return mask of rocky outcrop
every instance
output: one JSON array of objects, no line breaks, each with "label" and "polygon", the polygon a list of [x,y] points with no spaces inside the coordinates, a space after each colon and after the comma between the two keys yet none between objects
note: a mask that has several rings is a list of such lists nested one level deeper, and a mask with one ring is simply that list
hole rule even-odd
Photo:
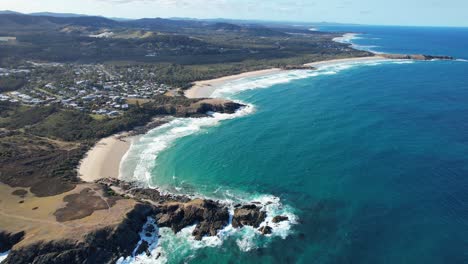
[{"label": "rocky outcrop", "polygon": [[290,219],[286,216],[284,216],[278,215],[280,216],[275,216],[272,220],[273,223],[277,223],[289,220]]},{"label": "rocky outcrop", "polygon": [[197,199],[186,203],[172,203],[158,207],[157,209],[158,213],[156,214],[157,224],[162,227],[169,227],[176,233],[185,227],[197,224],[192,234],[197,240],[201,240],[203,236],[209,235],[210,236],[215,236],[219,230],[228,224],[229,218],[229,214],[227,208],[217,202],[210,200],[205,200]]},{"label": "rocky outcrop", "polygon": [[453,60],[454,58],[450,56],[440,56],[428,55],[418,54],[414,55],[398,54],[379,54],[379,56],[390,59],[398,59],[417,60],[425,60],[423,61],[432,60]]},{"label": "rocky outcrop", "polygon": [[205,114],[209,112],[214,112],[231,114],[236,112],[236,111],[242,107],[244,107],[244,105],[235,102],[219,99],[205,99],[193,105],[195,106],[197,110],[196,111],[200,114]]},{"label": "rocky outcrop", "polygon": [[129,256],[140,239],[139,233],[148,216],[153,214],[153,206],[142,204],[137,204],[132,211],[128,213],[123,221],[119,224],[113,227],[109,227],[94,231],[88,234],[82,239],[70,238],[58,241],[39,242],[12,250],[8,256],[4,263],[62,263],[66,264],[73,263],[113,263],[122,256]]},{"label": "rocky outcrop", "polygon": [[144,239],[137,249],[135,253],[135,255],[139,255],[144,252],[148,257],[149,255],[150,257],[151,253],[149,250],[149,243],[146,241]]},{"label": "rocky outcrop", "polygon": [[[141,187],[134,183],[125,182],[115,179],[102,179],[97,182],[106,188],[110,188],[120,195],[129,196],[139,201],[151,203],[154,209],[154,216],[159,227],[169,227],[176,233],[189,226],[196,225],[192,233],[195,239],[200,240],[205,236],[214,236],[229,223],[229,215],[228,206],[219,202],[207,199],[195,199],[181,195],[164,194],[156,189],[145,188]],[[244,205],[240,204],[235,206],[232,222],[233,228],[241,228],[245,226],[251,226],[258,229],[261,234],[270,234],[274,229],[269,226],[263,226],[259,228],[261,223],[265,221],[267,214],[261,205],[252,203]],[[272,219],[274,223],[288,220],[287,216],[277,216]],[[150,235],[153,230],[144,230]]]},{"label": "rocky outcrop", "polygon": [[23,238],[25,234],[24,232],[20,232],[12,234],[4,231],[0,231],[0,252],[5,252],[9,250],[16,244],[20,242]]},{"label": "rocky outcrop", "polygon": [[286,65],[281,67],[282,70],[316,70],[316,68],[312,66],[304,65]]},{"label": "rocky outcrop", "polygon": [[272,227],[268,226],[263,226],[259,228],[258,231],[260,231],[262,234],[263,235],[271,234],[272,232]]},{"label": "rocky outcrop", "polygon": [[261,208],[257,206],[252,204],[253,205],[244,205],[239,207],[234,210],[234,213],[232,221],[232,226],[236,228],[245,226],[246,225],[255,227],[259,227],[260,224],[265,220],[266,216],[266,212],[261,210]]}]

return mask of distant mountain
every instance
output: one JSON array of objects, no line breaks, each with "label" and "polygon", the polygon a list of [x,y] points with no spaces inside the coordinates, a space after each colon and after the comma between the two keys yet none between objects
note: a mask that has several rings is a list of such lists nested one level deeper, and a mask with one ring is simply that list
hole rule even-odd
[{"label": "distant mountain", "polygon": [[239,31],[242,30],[242,27],[238,25],[227,23],[218,22],[210,26],[212,29],[217,30],[235,31]]},{"label": "distant mountain", "polygon": [[127,25],[135,27],[151,29],[151,30],[170,31],[185,29],[196,28],[200,28],[204,27],[208,25],[208,23],[199,21],[181,20],[175,20],[159,18],[142,18],[144,19],[139,19],[123,22]]},{"label": "distant mountain", "polygon": [[29,13],[28,15],[35,16],[41,16],[58,17],[66,18],[81,17],[87,17],[88,15],[81,14],[67,13],[62,13],[44,12],[37,12],[33,13]]},{"label": "distant mountain", "polygon": [[54,29],[65,26],[70,25],[77,26],[94,27],[98,28],[103,27],[115,27],[120,25],[119,22],[109,19],[101,17],[86,16],[82,17],[63,17],[43,16],[39,16],[19,14],[0,14],[0,30],[20,31],[36,29],[46,30],[50,29]]},{"label": "distant mountain", "polygon": [[15,12],[17,11],[5,10],[0,10],[0,14],[21,14],[23,13]]},{"label": "distant mountain", "polygon": [[147,18],[132,20],[116,20],[98,16],[89,16],[77,14],[41,12],[28,15],[25,14],[9,13],[0,14],[0,31],[7,32],[60,30],[65,26],[75,26],[95,28],[130,28],[175,33],[191,33],[195,32],[205,33],[209,31],[224,31],[244,35],[270,37],[274,36],[279,37],[286,36],[294,30],[290,29],[273,28],[258,24],[237,24],[225,22],[196,20],[180,20],[157,18]]},{"label": "distant mountain", "polygon": [[123,22],[121,23],[123,25],[159,31],[174,32],[190,31],[195,29],[200,30],[204,30],[227,31],[236,32],[243,34],[261,36],[286,36],[286,33],[279,31],[267,28],[261,25],[239,25],[231,23],[199,20],[180,20],[174,19],[152,18],[146,18]]}]

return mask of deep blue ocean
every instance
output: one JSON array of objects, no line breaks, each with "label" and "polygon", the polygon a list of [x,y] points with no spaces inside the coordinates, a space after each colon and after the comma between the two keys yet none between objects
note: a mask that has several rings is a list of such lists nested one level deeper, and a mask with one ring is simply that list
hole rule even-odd
[{"label": "deep blue ocean", "polygon": [[468,32],[466,28],[429,28],[357,26],[353,27],[327,27],[320,30],[361,33],[351,42],[359,48],[388,53],[421,53],[435,55],[450,55],[462,60],[416,62],[412,61],[359,63],[328,66],[315,72],[293,72],[241,80],[228,84],[215,94],[248,103],[250,108],[236,118],[220,116],[216,119],[179,120],[150,132],[133,145],[122,170],[140,179],[169,190],[201,195],[229,201],[262,200],[274,201],[273,211],[289,215],[293,221],[286,226],[279,227],[271,237],[262,237],[253,230],[227,231],[222,239],[197,242],[187,239],[189,232],[176,235],[161,229],[162,236],[156,249],[163,253],[162,261],[176,263],[468,263],[468,61]]}]

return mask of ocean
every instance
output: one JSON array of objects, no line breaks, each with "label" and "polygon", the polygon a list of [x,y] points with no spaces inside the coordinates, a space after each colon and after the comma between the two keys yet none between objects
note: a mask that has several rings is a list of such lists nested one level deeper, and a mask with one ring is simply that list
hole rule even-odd
[{"label": "ocean", "polygon": [[190,237],[191,227],[175,235],[167,228],[158,229],[161,237],[152,244],[153,257],[139,256],[127,261],[135,263],[404,263],[468,263],[468,61],[468,28],[431,28],[364,26],[321,27],[321,30],[360,33],[348,41],[358,48],[376,52],[448,55],[456,57],[457,61],[391,61],[348,63],[325,66],[316,71],[294,71],[233,81],[218,89],[212,97],[225,97],[249,105],[234,115],[216,114],[213,118],[177,119],[151,131],[134,142],[121,165],[122,178],[140,181],[167,191],[217,199],[232,204],[241,201],[257,201],[267,204],[268,213],[287,215],[291,220],[274,228],[271,236],[264,237],[250,227],[237,230],[228,227],[218,236],[195,241]]}]

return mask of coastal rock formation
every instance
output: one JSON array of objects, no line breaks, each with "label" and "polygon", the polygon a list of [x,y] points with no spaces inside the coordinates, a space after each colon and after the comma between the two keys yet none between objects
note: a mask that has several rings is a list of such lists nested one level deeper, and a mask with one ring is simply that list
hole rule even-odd
[{"label": "coastal rock formation", "polygon": [[205,99],[198,102],[193,105],[197,110],[197,112],[201,114],[205,114],[208,112],[215,112],[231,114],[238,110],[240,108],[244,106],[244,105],[230,101],[222,99]]},{"label": "coastal rock formation", "polygon": [[122,256],[129,256],[140,239],[139,232],[146,221],[147,217],[154,212],[152,206],[141,204],[137,204],[132,211],[129,212],[120,224],[114,226],[110,226],[88,233],[82,238],[71,237],[60,240],[53,240],[45,242],[40,242],[13,249],[9,254],[4,263],[61,263],[67,264],[72,263],[113,263]]},{"label": "coastal rock formation", "polygon": [[450,56],[441,56],[427,55],[419,54],[415,55],[397,54],[379,54],[379,56],[390,59],[399,59],[418,60],[425,60],[423,61],[430,60],[453,60],[454,58]]},{"label": "coastal rock formation", "polygon": [[141,253],[145,252],[146,255],[149,256],[151,255],[151,252],[149,250],[149,245],[147,241],[143,240],[142,242],[137,249],[135,253],[136,255],[140,255]]},{"label": "coastal rock formation", "polygon": [[169,227],[176,233],[185,227],[198,223],[197,224],[192,234],[197,240],[201,240],[203,236],[209,235],[211,236],[215,236],[219,230],[228,224],[229,218],[228,209],[217,202],[209,200],[196,199],[186,203],[171,203],[158,207],[156,217],[158,225],[162,227]]},{"label": "coastal rock formation", "polygon": [[280,222],[289,220],[290,219],[286,216],[284,216],[278,215],[280,216],[275,216],[272,220],[273,223],[278,223]]},{"label": "coastal rock formation", "polygon": [[5,252],[11,249],[12,247],[23,239],[25,233],[23,232],[14,233],[14,234],[9,233],[2,231],[0,231],[0,252]]},{"label": "coastal rock formation", "polygon": [[260,231],[262,234],[263,235],[271,234],[272,232],[272,228],[269,226],[263,226],[259,228],[258,231]]},{"label": "coastal rock formation", "polygon": [[315,70],[318,68],[312,67],[314,66],[302,65],[286,65],[281,67],[282,70]]},{"label": "coastal rock formation", "polygon": [[142,108],[152,113],[153,116],[160,116],[167,115],[179,117],[206,117],[208,112],[226,113],[231,114],[233,113],[244,105],[227,100],[210,98],[202,99],[191,99],[183,97],[180,97],[176,99],[160,98],[157,100],[151,101],[143,105]]},{"label": "coastal rock formation", "polygon": [[261,210],[261,208],[257,206],[252,204],[253,205],[244,205],[239,207],[234,210],[234,215],[232,221],[232,226],[236,228],[241,227],[245,225],[256,227],[260,227],[258,226],[265,220],[266,216],[266,212]]},{"label": "coastal rock formation", "polygon": [[[164,194],[155,189],[143,188],[134,183],[129,183],[114,179],[100,179],[98,183],[114,190],[122,195],[128,195],[135,199],[150,203],[154,206],[156,222],[161,227],[169,227],[176,233],[186,227],[197,224],[192,234],[197,240],[201,240],[203,236],[214,236],[229,223],[229,214],[227,205],[208,199],[190,199],[188,196]],[[235,209],[231,225],[235,228],[241,228],[244,226],[251,226],[257,228],[265,221],[267,215],[261,205],[249,204],[244,205],[238,204]],[[270,234],[272,231],[272,227],[266,226],[258,230],[263,234]],[[287,216],[275,216],[277,222],[289,220]]]}]

